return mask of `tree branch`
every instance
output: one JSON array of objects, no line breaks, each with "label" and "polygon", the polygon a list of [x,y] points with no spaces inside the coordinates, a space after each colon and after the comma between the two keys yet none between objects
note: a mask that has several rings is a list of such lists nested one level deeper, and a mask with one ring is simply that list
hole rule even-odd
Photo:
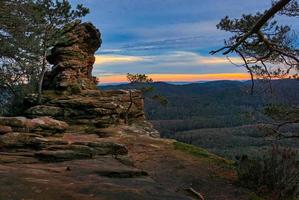
[{"label": "tree branch", "polygon": [[240,56],[242,59],[243,59],[245,68],[247,69],[250,74],[251,78],[251,95],[253,95],[254,85],[254,78],[253,73],[249,66],[245,57],[240,51],[236,50],[235,50]]},{"label": "tree branch", "polygon": [[283,123],[278,124],[277,129],[278,130],[282,127],[289,124],[299,123],[299,119],[295,119],[295,120],[283,122]]},{"label": "tree branch", "polygon": [[245,41],[249,37],[253,34],[258,32],[265,24],[271,18],[278,12],[286,6],[291,0],[280,0],[269,9],[257,22],[251,29],[251,30],[244,34],[242,38],[236,43],[234,45],[224,52],[222,53],[225,55],[226,55],[233,51]]}]

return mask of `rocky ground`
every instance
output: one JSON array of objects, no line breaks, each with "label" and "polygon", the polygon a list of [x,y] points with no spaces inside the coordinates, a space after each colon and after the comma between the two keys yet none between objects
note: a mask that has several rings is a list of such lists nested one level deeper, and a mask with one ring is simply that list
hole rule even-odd
[{"label": "rocky ground", "polygon": [[[34,129],[22,129],[18,128],[19,132],[12,125],[12,120],[5,121],[2,117],[2,127],[10,125],[11,129],[0,137],[1,152],[0,161],[0,199],[11,200],[77,200],[140,199],[202,199],[221,200],[225,199],[234,200],[248,199],[244,191],[234,185],[235,179],[235,173],[230,162],[207,152],[207,151],[170,140],[157,138],[157,132],[146,122],[140,122],[131,126],[119,125],[108,128],[97,129],[76,125],[66,127],[63,122],[53,125],[50,118],[46,118],[31,120],[17,119],[14,123],[20,120],[28,126],[35,122]],[[51,129],[40,121],[45,120],[52,126]],[[46,129],[49,134],[40,134]],[[62,128],[66,129],[64,133],[60,132]],[[35,124],[38,122],[44,125]]]}]

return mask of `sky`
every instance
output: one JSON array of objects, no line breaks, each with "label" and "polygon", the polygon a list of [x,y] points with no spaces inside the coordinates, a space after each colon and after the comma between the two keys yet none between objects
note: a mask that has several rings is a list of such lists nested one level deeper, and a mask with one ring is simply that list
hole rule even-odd
[{"label": "sky", "polygon": [[[229,62],[226,57],[219,55],[210,56],[208,52],[223,46],[223,42],[230,34],[216,29],[216,24],[225,16],[238,18],[243,14],[254,13],[258,11],[263,11],[271,6],[271,0],[155,0],[69,0],[74,5],[81,3],[90,9],[91,13],[82,20],[92,22],[101,32],[103,41],[102,46],[96,53],[96,60],[94,67],[93,74],[99,78],[100,83],[121,82],[126,82],[125,74],[130,73],[140,73],[149,75],[156,81],[171,81],[178,82],[187,81],[218,80],[242,80],[249,79],[245,69],[237,67]],[[240,58],[236,57],[231,57],[232,61],[237,64],[241,62]]]}]

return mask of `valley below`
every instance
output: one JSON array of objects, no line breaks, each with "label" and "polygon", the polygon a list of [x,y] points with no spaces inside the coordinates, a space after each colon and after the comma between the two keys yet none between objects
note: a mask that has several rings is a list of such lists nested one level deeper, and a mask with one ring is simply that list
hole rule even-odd
[{"label": "valley below", "polygon": [[[272,105],[289,106],[298,106],[299,98],[298,92],[299,86],[299,82],[295,80],[278,80],[271,83],[273,91],[269,91],[269,83],[260,82],[255,86],[254,95],[250,94],[251,83],[249,81],[245,82],[233,81],[217,81],[179,85],[160,82],[149,84],[154,88],[152,92],[145,94],[145,112],[147,117],[164,138],[172,138],[190,144],[205,148],[221,156],[234,160],[244,155],[252,157],[261,157],[275,144],[299,150],[299,142],[293,138],[278,138],[274,135],[269,134],[269,130],[274,127],[275,121],[265,114],[265,108]],[[105,89],[121,89],[140,88],[140,85],[128,84],[105,86],[99,87]],[[282,132],[287,135],[291,133],[298,134],[299,124],[292,124],[283,128]],[[168,101],[167,106],[163,106],[149,97],[153,94],[157,94],[165,97]]]}]

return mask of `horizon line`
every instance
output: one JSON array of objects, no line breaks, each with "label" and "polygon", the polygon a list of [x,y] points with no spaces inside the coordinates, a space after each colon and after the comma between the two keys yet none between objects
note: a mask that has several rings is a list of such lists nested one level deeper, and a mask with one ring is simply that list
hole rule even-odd
[{"label": "horizon line", "polygon": [[[145,74],[150,78],[152,78],[154,82],[188,82],[193,83],[191,82],[210,81],[230,80],[233,81],[243,81],[250,80],[250,75],[247,73],[211,73],[209,74]],[[128,81],[126,76],[128,76],[125,74],[118,74],[114,75],[98,76],[99,85],[103,84],[116,83],[127,83]]]}]

